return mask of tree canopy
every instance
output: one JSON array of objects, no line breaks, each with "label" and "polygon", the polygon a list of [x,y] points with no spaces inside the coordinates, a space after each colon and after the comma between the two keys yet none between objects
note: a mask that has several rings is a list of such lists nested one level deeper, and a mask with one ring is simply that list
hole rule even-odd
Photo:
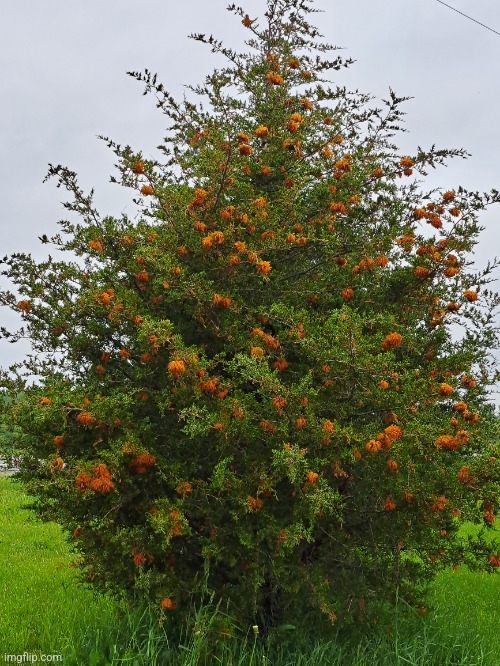
[{"label": "tree canopy", "polygon": [[[227,66],[212,73],[182,101],[177,101],[152,72],[132,72],[170,122],[156,162],[103,136],[117,157],[115,182],[131,190],[138,217],[101,215],[68,167],[50,165],[49,173],[71,196],[60,233],[50,240],[55,249],[73,252],[74,259],[35,261],[23,252],[3,259],[4,271],[19,293],[1,292],[1,303],[22,312],[24,327],[18,332],[0,331],[10,341],[28,336],[35,352],[3,379],[6,388],[25,391],[10,413],[29,441],[20,473],[37,495],[40,512],[63,523],[81,551],[88,579],[154,605],[159,611],[181,619],[208,591],[238,623],[275,624],[306,609],[317,609],[326,622],[350,623],[374,620],[399,597],[418,607],[425,584],[443,567],[464,563],[493,571],[500,563],[497,547],[482,538],[496,518],[499,468],[488,389],[498,377],[490,352],[499,345],[493,314],[500,300],[489,288],[496,262],[479,271],[471,265],[482,209],[499,201],[499,194],[425,188],[426,170],[467,154],[463,150],[417,149],[414,155],[401,155],[396,144],[405,102],[393,92],[377,108],[369,96],[330,84],[326,76],[348,65],[309,22],[315,6],[306,0],[268,0],[264,19],[253,18],[235,4],[229,7],[249,33],[246,53],[235,52],[210,35],[191,36],[227,59]],[[464,543],[455,536],[464,519],[483,526],[476,541]]]}]

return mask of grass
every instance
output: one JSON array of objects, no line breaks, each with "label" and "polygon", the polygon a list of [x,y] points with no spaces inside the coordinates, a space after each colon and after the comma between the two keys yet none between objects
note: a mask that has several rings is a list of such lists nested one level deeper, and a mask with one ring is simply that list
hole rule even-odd
[{"label": "grass", "polygon": [[57,525],[38,521],[24,506],[28,499],[18,482],[0,477],[0,595],[0,662],[8,654],[62,654],[64,666],[116,666],[120,665],[141,666],[375,666],[497,666],[500,662],[500,633],[497,628],[500,611],[500,576],[469,572],[466,568],[441,574],[433,587],[428,604],[435,609],[426,615],[403,620],[389,632],[380,631],[360,639],[314,640],[298,631],[289,631],[265,641],[251,631],[244,638],[222,641],[210,649],[206,637],[215,618],[205,608],[198,611],[196,622],[199,632],[185,637],[181,645],[171,643],[166,631],[146,612],[126,612],[110,598],[95,594],[92,589],[79,583],[73,563],[74,558]]},{"label": "grass", "polygon": [[32,513],[22,508],[28,500],[18,483],[0,476],[0,561],[2,565],[0,569],[0,658],[3,653],[18,653],[42,651],[49,653],[61,653],[76,642],[88,627],[98,627],[101,622],[110,623],[116,618],[116,607],[110,599],[94,594],[90,588],[76,584],[76,574],[73,564],[74,559],[58,525],[37,521]]},{"label": "grass", "polygon": [[500,616],[500,576],[486,573],[474,573],[461,566],[456,572],[450,571],[443,572],[437,579],[432,587],[431,603],[436,609],[435,614],[440,620],[443,630],[450,628],[459,635],[475,637],[491,652],[491,664],[500,664],[500,634],[498,627]]}]

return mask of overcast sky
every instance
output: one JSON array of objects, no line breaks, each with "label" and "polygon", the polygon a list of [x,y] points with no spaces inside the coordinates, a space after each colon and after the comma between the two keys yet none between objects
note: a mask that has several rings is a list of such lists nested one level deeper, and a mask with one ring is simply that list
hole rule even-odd
[{"label": "overcast sky", "polygon": [[[155,107],[153,97],[142,97],[142,86],[124,73],[146,68],[158,72],[160,81],[176,96],[183,95],[183,84],[198,83],[220,62],[205,46],[186,38],[190,32],[211,33],[238,48],[249,34],[226,8],[227,0],[184,0],[180,3],[167,0],[21,0],[3,5],[0,29],[0,218],[0,254],[26,250],[41,258],[47,255],[36,236],[57,232],[57,221],[65,215],[60,203],[64,194],[52,182],[42,185],[48,163],[61,163],[76,171],[85,190],[95,186],[98,209],[105,214],[135,213],[130,193],[108,183],[113,169],[113,154],[95,137],[100,133],[152,156],[163,135],[166,120]],[[473,156],[466,161],[458,160],[432,174],[430,184],[483,190],[500,189],[500,78],[500,37],[454,12],[435,0],[317,0],[314,6],[326,12],[312,17],[329,42],[345,48],[344,55],[358,61],[350,68],[335,75],[334,82],[384,98],[390,86],[398,95],[415,97],[406,104],[408,133],[398,140],[403,150],[410,153],[418,147],[465,147]],[[500,2],[496,0],[449,0],[448,4],[500,32]],[[485,229],[476,255],[479,266],[499,251],[499,207],[482,216]],[[0,340],[0,365],[4,366],[20,358],[24,352]],[[264,0],[240,1],[252,18],[263,14]],[[12,317],[4,307],[0,311],[2,322],[12,322]]]}]

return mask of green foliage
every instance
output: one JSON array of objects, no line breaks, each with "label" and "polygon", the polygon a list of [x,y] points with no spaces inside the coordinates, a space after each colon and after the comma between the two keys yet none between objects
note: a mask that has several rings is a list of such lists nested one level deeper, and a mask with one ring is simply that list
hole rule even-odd
[{"label": "green foliage", "polygon": [[[403,603],[398,603],[388,625],[382,623],[364,636],[333,632],[331,636],[318,631],[311,613],[298,625],[283,624],[276,627],[264,638],[259,627],[241,633],[221,607],[215,608],[208,597],[203,605],[191,609],[190,629],[175,640],[170,627],[148,610],[130,609],[81,585],[72,564],[75,557],[57,525],[37,521],[26,507],[27,497],[18,482],[0,478],[0,498],[2,503],[0,557],[10,565],[1,569],[0,578],[5,600],[0,610],[0,631],[4,653],[63,654],[63,663],[76,666],[93,662],[99,666],[115,666],[126,663],[148,666],[211,664],[253,666],[260,664],[317,666],[391,664],[435,665],[494,666],[499,660],[500,646],[495,629],[500,578],[462,570],[441,573],[432,587],[427,614],[407,613]],[[33,614],[34,603],[38,610]]]},{"label": "green foliage", "polygon": [[23,399],[23,393],[14,394],[2,393],[0,396],[0,459],[7,465],[14,468],[18,463],[23,451],[23,444],[26,440],[20,427],[19,427],[9,419],[10,411],[15,402]]},{"label": "green foliage", "polygon": [[[488,404],[488,390],[497,377],[490,351],[499,343],[492,316],[500,298],[488,289],[495,263],[478,272],[470,266],[482,208],[500,200],[499,193],[426,190],[415,176],[465,151],[434,149],[402,157],[392,142],[402,120],[401,102],[392,90],[383,110],[369,106],[369,97],[330,86],[323,75],[347,63],[325,59],[329,48],[307,20],[313,8],[304,0],[269,0],[264,28],[232,6],[250,33],[251,54],[238,54],[201,35],[193,36],[227,57],[229,64],[191,91],[208,99],[208,104],[177,103],[150,72],[131,74],[154,93],[171,126],[161,149],[163,162],[146,161],[140,153],[107,140],[117,157],[118,182],[132,190],[139,219],[102,217],[68,168],[51,165],[49,175],[74,196],[65,206],[78,221],[61,221],[61,234],[51,240],[57,249],[74,252],[75,261],[36,261],[22,253],[4,259],[4,272],[20,293],[2,292],[1,302],[21,311],[25,323],[19,332],[1,334],[13,341],[27,335],[36,351],[4,386],[25,392],[9,414],[26,439],[22,475],[38,498],[38,511],[57,520],[76,537],[89,580],[138,600],[148,599],[162,618],[185,628],[206,593],[240,626],[257,623],[266,631],[312,609],[327,623],[370,625],[392,610],[396,598],[418,608],[426,584],[445,566],[463,563],[492,571],[500,564],[496,546],[482,537],[490,530],[498,504],[499,464],[494,415]],[[464,519],[482,526],[476,538],[463,545],[454,538]],[[27,387],[25,379],[35,374],[38,383]]]}]

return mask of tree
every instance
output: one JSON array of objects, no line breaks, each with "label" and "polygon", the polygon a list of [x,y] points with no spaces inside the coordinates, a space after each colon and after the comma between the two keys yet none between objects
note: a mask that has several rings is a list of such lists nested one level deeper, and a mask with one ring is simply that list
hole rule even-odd
[{"label": "tree", "polygon": [[2,392],[0,395],[0,463],[11,468],[16,467],[19,457],[22,456],[22,433],[19,428],[14,428],[10,429],[8,425],[8,416],[6,419],[6,414],[12,406],[14,401],[23,396],[11,396]]},{"label": "tree", "polygon": [[139,152],[106,139],[117,158],[117,182],[133,191],[140,218],[101,216],[68,168],[50,165],[49,174],[73,196],[66,208],[80,220],[60,222],[62,233],[51,239],[57,249],[74,252],[75,260],[37,262],[23,253],[4,259],[4,274],[17,285],[20,296],[3,291],[1,302],[23,312],[24,331],[2,334],[13,341],[27,334],[36,353],[23,366],[39,382],[27,387],[22,368],[3,384],[26,392],[11,414],[31,442],[30,455],[24,456],[22,475],[39,498],[39,512],[55,517],[75,537],[90,580],[150,602],[172,617],[183,618],[207,588],[239,623],[256,622],[269,626],[305,609],[318,608],[328,623],[373,620],[399,596],[418,607],[423,586],[440,568],[461,562],[492,570],[500,564],[498,553],[481,539],[464,545],[455,536],[464,519],[491,527],[498,503],[498,466],[487,389],[497,377],[489,352],[499,343],[492,313],[500,300],[488,288],[496,263],[474,272],[470,258],[479,235],[478,213],[500,199],[499,194],[421,189],[426,169],[467,154],[462,150],[419,150],[412,156],[401,156],[392,141],[402,122],[401,99],[391,92],[382,109],[370,107],[370,97],[330,85],[324,75],[351,63],[326,55],[333,50],[308,21],[315,8],[306,0],[269,0],[263,26],[237,6],[229,7],[249,32],[249,53],[237,54],[212,37],[192,35],[229,61],[191,91],[209,101],[205,107],[192,101],[177,102],[151,72],[133,73],[171,122],[160,161],[145,160]]}]

